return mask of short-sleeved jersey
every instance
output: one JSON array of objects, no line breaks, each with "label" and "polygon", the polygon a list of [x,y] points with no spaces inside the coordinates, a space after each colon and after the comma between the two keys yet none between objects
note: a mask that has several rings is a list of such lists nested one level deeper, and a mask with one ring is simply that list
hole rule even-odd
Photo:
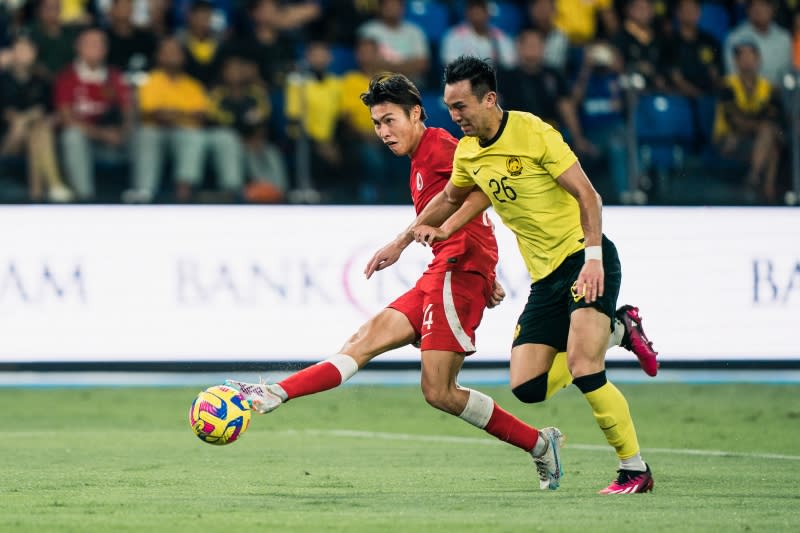
[{"label": "short-sleeved jersey", "polygon": [[451,181],[456,187],[471,187],[476,184],[489,198],[496,212],[515,235],[521,252],[533,282],[543,279],[559,266],[568,256],[584,248],[579,206],[575,198],[557,183],[556,179],[578,159],[558,132],[539,118],[529,113],[510,111],[504,113],[500,127],[495,137],[482,146],[477,137],[469,136],[461,139],[456,150]]},{"label": "short-sleeved jersey", "polygon": [[[488,278],[493,277],[498,258],[498,251],[493,229],[486,214],[475,218],[444,242],[435,243],[432,247],[434,258],[428,267],[428,272],[461,271],[469,271],[479,273]],[[434,197],[444,189],[451,175],[453,166],[453,157],[458,141],[445,130],[438,128],[427,128],[423,134],[421,141],[411,158],[410,187],[415,209],[418,215]]]}]

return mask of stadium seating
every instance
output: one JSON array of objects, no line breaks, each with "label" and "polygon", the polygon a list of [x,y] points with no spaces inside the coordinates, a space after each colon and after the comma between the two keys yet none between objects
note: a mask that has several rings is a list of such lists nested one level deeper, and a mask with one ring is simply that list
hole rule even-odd
[{"label": "stadium seating", "polygon": [[510,2],[490,2],[489,7],[491,19],[491,23],[502,30],[511,37],[515,37],[519,32],[525,19],[525,17],[519,6]]},{"label": "stadium seating", "polygon": [[725,6],[714,2],[706,2],[701,5],[701,15],[698,24],[701,29],[713,36],[722,44],[730,28],[730,16]]},{"label": "stadium seating", "polygon": [[354,50],[352,47],[343,45],[335,45],[331,47],[332,61],[329,70],[335,74],[341,75],[349,71],[354,70],[358,67]]},{"label": "stadium seating", "polygon": [[422,103],[428,117],[426,121],[427,126],[443,128],[459,139],[463,134],[460,129],[451,119],[448,111],[442,100],[441,92],[437,91],[426,91],[422,93]]},{"label": "stadium seating", "polygon": [[439,2],[428,0],[411,0],[407,5],[405,18],[410,22],[417,24],[423,31],[432,43],[438,43],[442,38],[447,29],[450,28],[449,11],[447,6]]},{"label": "stadium seating", "polygon": [[693,113],[689,100],[685,97],[670,95],[650,94],[640,96],[636,111],[636,136],[645,166],[660,171],[670,170],[676,168],[682,160],[684,149],[688,148],[695,140],[695,133]]}]

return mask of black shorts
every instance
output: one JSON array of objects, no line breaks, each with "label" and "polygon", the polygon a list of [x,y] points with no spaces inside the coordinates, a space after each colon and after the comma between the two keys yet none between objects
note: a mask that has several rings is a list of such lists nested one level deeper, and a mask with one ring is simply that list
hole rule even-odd
[{"label": "black shorts", "polygon": [[529,298],[523,311],[519,318],[514,335],[513,346],[530,343],[550,345],[560,351],[566,351],[571,314],[574,310],[587,307],[593,307],[610,317],[612,330],[617,300],[621,283],[621,266],[616,248],[612,241],[603,236],[602,243],[604,274],[604,295],[588,305],[582,297],[576,299],[573,295],[573,287],[585,262],[583,250],[566,258],[558,268],[545,278],[532,284]]}]

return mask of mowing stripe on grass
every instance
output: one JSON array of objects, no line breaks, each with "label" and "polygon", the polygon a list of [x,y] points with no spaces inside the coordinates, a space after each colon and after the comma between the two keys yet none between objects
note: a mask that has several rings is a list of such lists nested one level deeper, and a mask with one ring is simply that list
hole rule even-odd
[{"label": "mowing stripe on grass", "polygon": [[[308,429],[306,430],[286,430],[281,433],[288,434],[303,434],[315,436],[341,437],[348,438],[362,438],[383,440],[450,443],[492,445],[505,444],[498,440],[486,438],[437,435],[426,435],[402,433],[378,432],[355,430],[330,430]],[[644,448],[643,452],[647,453],[739,458],[785,460],[790,461],[800,461],[800,456],[783,454],[738,452],[718,450],[683,449],[677,448]],[[584,444],[575,444],[567,442],[567,447],[578,450],[610,452],[609,446]]]}]

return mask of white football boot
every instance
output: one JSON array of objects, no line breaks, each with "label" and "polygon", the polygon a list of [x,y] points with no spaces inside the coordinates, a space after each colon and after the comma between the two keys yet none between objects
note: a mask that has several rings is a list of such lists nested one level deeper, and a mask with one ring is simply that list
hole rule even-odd
[{"label": "white football boot", "polygon": [[288,399],[286,394],[280,386],[276,384],[268,384],[263,382],[257,383],[250,383],[233,380],[226,380],[225,384],[240,391],[250,406],[251,409],[261,414],[268,413],[275,410]]},{"label": "white football boot", "polygon": [[540,456],[535,456],[531,452],[537,471],[540,481],[540,490],[556,490],[559,486],[561,477],[563,476],[563,470],[560,458],[560,449],[565,439],[560,430],[554,427],[547,427],[539,430],[541,436],[547,442],[548,447],[544,454]]}]

